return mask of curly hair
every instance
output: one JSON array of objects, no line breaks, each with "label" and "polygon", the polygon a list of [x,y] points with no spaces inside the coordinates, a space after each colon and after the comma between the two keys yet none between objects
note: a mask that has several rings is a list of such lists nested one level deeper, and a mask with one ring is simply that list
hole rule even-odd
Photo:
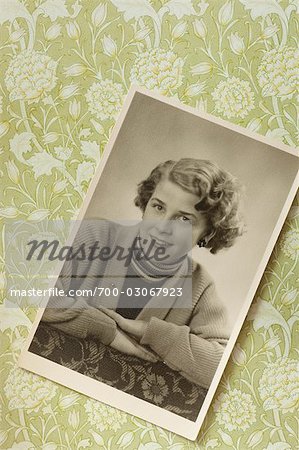
[{"label": "curly hair", "polygon": [[240,213],[240,205],[241,193],[243,189],[236,178],[210,161],[191,158],[184,158],[177,161],[169,160],[160,164],[153,169],[149,176],[138,184],[137,196],[134,200],[135,205],[144,212],[147,204],[161,179],[167,179],[178,185],[186,191],[195,194],[199,197],[199,202],[194,206],[196,210],[207,216],[209,227],[209,232],[212,236],[205,245],[213,255],[221,249],[231,247],[237,237],[242,235],[245,230],[245,225]]}]

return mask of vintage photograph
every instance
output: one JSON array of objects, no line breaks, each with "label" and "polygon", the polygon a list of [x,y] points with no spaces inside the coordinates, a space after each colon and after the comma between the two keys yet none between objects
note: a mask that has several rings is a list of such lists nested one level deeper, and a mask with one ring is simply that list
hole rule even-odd
[{"label": "vintage photograph", "polygon": [[[190,439],[195,439],[212,399],[296,191],[297,156],[295,151],[280,143],[274,143],[251,132],[153,93],[134,87],[129,93],[77,219],[77,233],[68,248],[55,249],[61,256],[61,271],[52,286],[46,308],[40,310],[19,362],[20,366]],[[43,243],[36,241],[26,259],[47,258],[53,249],[51,242]]]}]

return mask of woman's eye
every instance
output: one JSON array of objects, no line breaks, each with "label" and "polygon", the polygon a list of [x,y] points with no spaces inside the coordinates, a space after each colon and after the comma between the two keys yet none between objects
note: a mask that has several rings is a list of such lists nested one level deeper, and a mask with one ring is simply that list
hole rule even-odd
[{"label": "woman's eye", "polygon": [[189,218],[185,216],[181,216],[180,219],[181,221],[186,222],[190,222],[190,218]]},{"label": "woman's eye", "polygon": [[158,210],[156,211],[161,211],[163,208],[161,205],[157,204],[152,206],[154,207],[154,209]]}]

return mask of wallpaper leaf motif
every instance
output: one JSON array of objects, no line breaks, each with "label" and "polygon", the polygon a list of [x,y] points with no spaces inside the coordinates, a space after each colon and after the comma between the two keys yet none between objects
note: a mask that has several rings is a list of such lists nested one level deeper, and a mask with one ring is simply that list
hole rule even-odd
[{"label": "wallpaper leaf motif", "polygon": [[16,18],[23,18],[27,20],[29,22],[31,21],[31,17],[27,9],[26,8],[20,1],[16,0],[1,0],[0,3],[0,24],[2,24],[6,22],[7,21],[13,22]]},{"label": "wallpaper leaf motif", "polygon": [[249,9],[251,14],[252,19],[255,20],[260,16],[264,17],[272,13],[280,15],[282,18],[285,14],[284,11],[277,1],[273,0],[240,0],[240,2],[244,5],[245,9]]},{"label": "wallpaper leaf motif", "polygon": [[154,18],[158,17],[154,9],[151,5],[149,1],[145,0],[138,0],[134,2],[127,0],[112,0],[112,2],[117,8],[120,12],[124,13],[124,17],[125,21],[129,21],[131,19],[139,19],[140,17],[147,16]]},{"label": "wallpaper leaf motif", "polygon": [[[137,1],[120,0],[84,2],[80,0],[0,0],[1,62],[0,99],[1,175],[5,176],[0,203],[1,245],[4,254],[4,218],[27,218],[34,224],[45,217],[69,219],[77,214],[131,83],[135,83],[176,98],[182,102],[293,146],[298,144],[298,109],[299,67],[297,2],[293,0],[229,0],[221,2],[183,0]],[[0,448],[47,450],[87,448],[135,448],[139,450],[224,449],[290,450],[297,444],[297,426],[294,412],[298,406],[298,377],[296,365],[298,340],[297,324],[299,316],[298,295],[299,219],[297,198],[292,207],[259,287],[256,297],[197,441],[193,443],[151,424],[86,398],[56,384],[16,368],[16,361],[36,312],[33,307],[22,310],[7,308],[1,316],[1,371]],[[7,274],[2,256],[0,262],[0,287],[5,290]]]},{"label": "wallpaper leaf motif", "polygon": [[191,0],[185,0],[181,1],[177,0],[171,0],[164,4],[164,7],[168,9],[169,13],[170,14],[176,16],[177,19],[181,19],[183,16],[187,15],[187,16],[191,15],[196,14],[196,13],[193,7],[192,2]]},{"label": "wallpaper leaf motif", "polygon": [[69,17],[70,14],[67,10],[66,5],[66,1],[64,0],[46,0],[45,2],[41,3],[35,11],[36,15],[40,14],[44,15],[49,16],[52,22],[53,22],[59,17]]}]

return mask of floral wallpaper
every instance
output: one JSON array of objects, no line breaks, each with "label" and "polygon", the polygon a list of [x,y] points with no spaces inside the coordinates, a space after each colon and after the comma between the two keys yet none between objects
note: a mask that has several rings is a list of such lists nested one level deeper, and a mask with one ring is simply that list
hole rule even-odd
[{"label": "floral wallpaper", "polygon": [[[1,72],[0,87],[1,185],[0,216],[2,245],[6,219],[26,219],[34,223],[47,218],[72,218],[79,209],[130,85],[134,83],[176,98],[184,103],[293,146],[298,145],[298,96],[299,74],[298,21],[299,4],[297,0],[195,0],[89,0],[0,0],[0,56]],[[35,315],[34,308],[10,309],[5,307],[5,289],[8,275],[5,271],[5,247],[0,259],[1,311],[1,364],[0,449],[7,449],[135,449],[139,450],[232,449],[290,450],[295,448],[297,427],[295,411],[298,406],[298,333],[296,329],[298,308],[299,206],[297,197],[294,202],[263,277],[248,316],[198,438],[194,443],[136,418],[78,394],[16,367],[17,358]]]}]

